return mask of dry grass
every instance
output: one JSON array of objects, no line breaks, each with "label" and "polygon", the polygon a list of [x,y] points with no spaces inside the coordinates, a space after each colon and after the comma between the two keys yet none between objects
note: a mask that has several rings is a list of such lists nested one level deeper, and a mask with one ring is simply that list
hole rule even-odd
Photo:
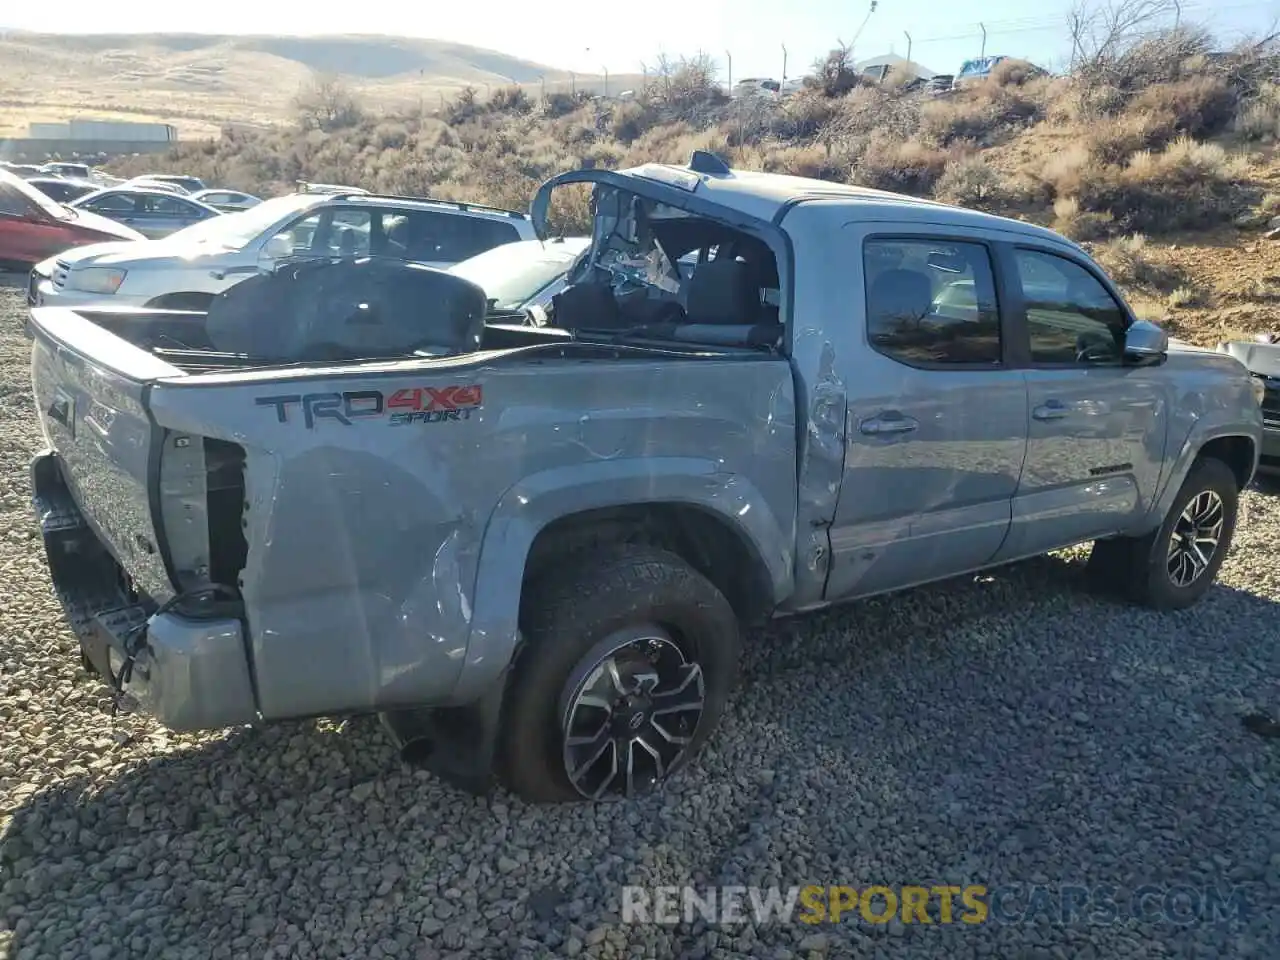
[{"label": "dry grass", "polygon": [[1179,287],[1182,278],[1179,272],[1166,264],[1153,260],[1149,254],[1147,238],[1140,233],[1114,238],[1094,251],[1094,256],[1117,282],[1125,286],[1146,288],[1158,291],[1171,291]]}]

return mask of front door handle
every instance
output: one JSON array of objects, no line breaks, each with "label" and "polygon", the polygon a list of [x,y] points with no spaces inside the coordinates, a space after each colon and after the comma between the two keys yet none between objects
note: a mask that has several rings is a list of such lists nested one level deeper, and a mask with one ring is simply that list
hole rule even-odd
[{"label": "front door handle", "polygon": [[1068,415],[1068,408],[1058,400],[1050,400],[1044,404],[1036,407],[1033,411],[1033,417],[1038,420],[1047,421],[1062,419]]},{"label": "front door handle", "polygon": [[859,424],[859,431],[866,435],[879,435],[911,432],[918,428],[919,422],[914,418],[903,415],[894,411],[863,420]]}]

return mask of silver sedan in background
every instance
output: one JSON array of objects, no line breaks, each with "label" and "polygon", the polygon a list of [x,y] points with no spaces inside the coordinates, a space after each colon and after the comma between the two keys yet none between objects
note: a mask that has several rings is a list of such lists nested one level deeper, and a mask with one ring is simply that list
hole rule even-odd
[{"label": "silver sedan in background", "polygon": [[70,206],[84,209],[124,224],[153,239],[165,237],[178,230],[222,215],[219,210],[186,196],[181,196],[161,190],[130,187],[125,186],[100,190],[71,201]]}]

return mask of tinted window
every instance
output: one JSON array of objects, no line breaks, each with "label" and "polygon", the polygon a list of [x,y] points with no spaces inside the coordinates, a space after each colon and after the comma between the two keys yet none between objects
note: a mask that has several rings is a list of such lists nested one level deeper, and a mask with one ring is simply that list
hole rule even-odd
[{"label": "tinted window", "polygon": [[1120,305],[1085,267],[1059,256],[1027,250],[1018,250],[1015,254],[1019,278],[1027,308],[1026,314],[1032,362],[1051,364],[1096,364],[1119,363],[1122,357],[1127,318]]},{"label": "tinted window", "polygon": [[868,341],[875,350],[906,364],[999,364],[1001,356],[1000,331],[992,264],[986,248],[978,244],[920,240],[868,241],[864,249]]},{"label": "tinted window", "polygon": [[521,239],[512,224],[470,216],[423,211],[405,211],[400,213],[383,215],[382,228],[387,241],[386,254],[421,262],[459,262],[498,246]]},{"label": "tinted window", "polygon": [[204,203],[213,204],[231,203],[236,199],[235,195],[227,193],[212,193],[206,195],[202,198]]},{"label": "tinted window", "polygon": [[148,198],[150,210],[159,216],[187,218],[198,217],[202,215],[202,211],[195,207],[175,197],[164,196]]},{"label": "tinted window", "polygon": [[277,235],[289,242],[294,256],[314,255],[323,257],[368,255],[369,251],[372,217],[369,211],[355,209],[324,210],[294,222]]},{"label": "tinted window", "polygon": [[333,213],[328,239],[328,253],[333,255],[348,256],[367,256],[370,252],[372,215],[369,211],[356,209],[341,209]]},{"label": "tinted window", "polygon": [[135,212],[136,207],[134,198],[127,194],[109,194],[93,199],[85,204],[89,209],[109,215]]}]

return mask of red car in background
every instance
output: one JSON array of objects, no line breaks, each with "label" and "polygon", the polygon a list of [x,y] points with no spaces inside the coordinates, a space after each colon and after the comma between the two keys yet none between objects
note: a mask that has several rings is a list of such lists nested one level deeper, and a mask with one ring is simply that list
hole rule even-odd
[{"label": "red car in background", "polygon": [[10,264],[28,267],[69,248],[100,242],[145,239],[142,234],[126,226],[86,210],[72,208],[56,202],[20,178],[6,170],[0,168],[0,264]]}]

